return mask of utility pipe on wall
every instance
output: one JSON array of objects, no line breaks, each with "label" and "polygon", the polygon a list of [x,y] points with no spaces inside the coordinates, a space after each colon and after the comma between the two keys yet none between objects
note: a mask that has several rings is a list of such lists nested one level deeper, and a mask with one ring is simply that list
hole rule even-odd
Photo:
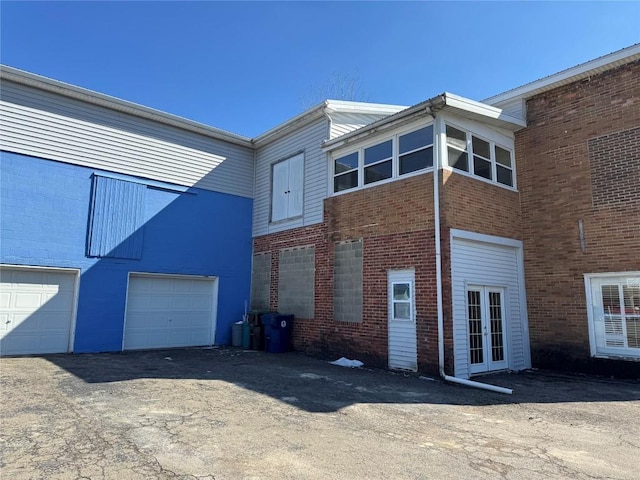
[{"label": "utility pipe on wall", "polygon": [[[510,394],[514,393],[511,389],[446,375],[444,365],[444,331],[443,310],[442,287],[441,248],[440,221],[439,188],[439,175],[441,154],[444,149],[441,133],[439,127],[436,132],[437,150],[434,156],[434,170],[433,175],[434,183],[433,187],[434,195],[434,218],[435,240],[436,279],[437,301],[438,348],[439,358],[439,374],[446,381],[461,384],[466,386],[488,390],[500,393]],[[431,107],[427,107],[428,112],[434,118],[434,126],[436,123],[436,112]]]}]

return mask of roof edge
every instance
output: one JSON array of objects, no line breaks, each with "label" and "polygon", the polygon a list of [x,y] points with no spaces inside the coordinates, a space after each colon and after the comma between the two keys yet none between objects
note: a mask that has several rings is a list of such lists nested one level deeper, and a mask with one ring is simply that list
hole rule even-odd
[{"label": "roof edge", "polygon": [[639,43],[569,68],[488,98],[484,99],[482,103],[493,104],[500,103],[519,98],[528,98],[534,95],[587,77],[595,73],[600,73],[594,71],[604,69],[612,69],[631,62],[640,59],[640,43]]},{"label": "roof edge", "polygon": [[94,91],[56,80],[2,64],[0,64],[0,79],[9,81],[58,94],[135,116],[193,132],[209,137],[246,147],[252,147],[251,139],[246,137],[190,120],[182,117]]}]

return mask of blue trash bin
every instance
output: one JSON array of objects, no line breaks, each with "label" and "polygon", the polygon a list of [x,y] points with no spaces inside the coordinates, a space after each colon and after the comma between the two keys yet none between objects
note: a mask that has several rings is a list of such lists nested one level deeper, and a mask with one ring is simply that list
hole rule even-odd
[{"label": "blue trash bin", "polygon": [[292,350],[292,341],[293,315],[276,314],[267,314],[262,316],[261,320],[264,326],[265,344],[265,351],[272,353],[280,353],[287,352]]}]

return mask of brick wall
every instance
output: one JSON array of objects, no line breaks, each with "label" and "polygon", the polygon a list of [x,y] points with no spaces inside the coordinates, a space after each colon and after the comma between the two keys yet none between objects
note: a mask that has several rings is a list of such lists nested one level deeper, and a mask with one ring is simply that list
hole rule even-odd
[{"label": "brick wall", "polygon": [[[296,349],[331,356],[350,356],[369,364],[383,367],[387,365],[387,271],[393,269],[415,268],[418,352],[419,370],[437,372],[437,341],[432,186],[433,178],[429,173],[363,190],[325,199],[324,223],[254,238],[254,253],[271,252],[271,308],[278,309],[277,285],[280,249],[306,245],[315,245],[315,314],[313,319],[297,319],[294,328],[294,345]],[[361,239],[363,255],[363,313],[361,322],[340,322],[333,319],[334,247],[341,242]]]},{"label": "brick wall", "polygon": [[[522,209],[522,223],[531,343],[534,366],[580,369],[589,371],[631,368],[626,365],[590,359],[586,303],[583,273],[592,273],[640,270],[640,168],[638,130],[640,123],[640,61],[535,96],[527,101],[528,127],[516,134],[516,162]],[[586,250],[581,249],[578,221],[583,220]]]}]

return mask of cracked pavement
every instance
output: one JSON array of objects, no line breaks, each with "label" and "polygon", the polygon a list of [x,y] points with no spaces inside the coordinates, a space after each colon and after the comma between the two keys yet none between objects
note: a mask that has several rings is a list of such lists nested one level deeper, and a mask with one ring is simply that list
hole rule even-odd
[{"label": "cracked pavement", "polygon": [[626,381],[540,372],[490,375],[481,380],[515,389],[512,397],[409,375],[371,369],[346,369],[295,353],[277,355],[226,348],[157,351],[13,358],[0,359],[0,476],[4,479],[119,479],[372,479],[595,478],[636,479],[640,477],[640,381]]}]

